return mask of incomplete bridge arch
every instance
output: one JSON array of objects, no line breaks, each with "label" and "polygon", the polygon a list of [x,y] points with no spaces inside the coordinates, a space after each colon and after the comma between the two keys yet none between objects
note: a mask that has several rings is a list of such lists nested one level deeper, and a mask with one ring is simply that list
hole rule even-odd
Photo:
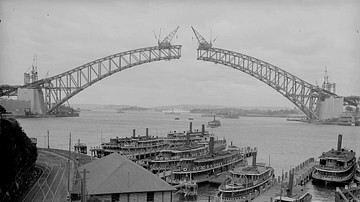
[{"label": "incomplete bridge arch", "polygon": [[164,48],[160,43],[159,46],[150,47],[127,51],[108,56],[88,63],[68,71],[55,76],[40,80],[21,87],[26,88],[40,88],[44,90],[45,103],[47,107],[47,113],[51,113],[57,109],[62,104],[86,88],[99,81],[113,74],[128,68],[139,65],[156,61],[164,60],[179,59],[181,56],[181,45],[171,45],[167,44]]},{"label": "incomplete bridge arch", "polygon": [[199,46],[197,50],[197,59],[227,66],[241,71],[259,80],[268,85],[284,96],[297,106],[310,120],[319,120],[317,113],[318,101],[323,96],[336,95],[327,91],[326,91],[303,80],[271,64],[253,57],[239,53],[223,49],[212,47],[211,41],[209,44],[193,27],[192,29],[199,42]]}]

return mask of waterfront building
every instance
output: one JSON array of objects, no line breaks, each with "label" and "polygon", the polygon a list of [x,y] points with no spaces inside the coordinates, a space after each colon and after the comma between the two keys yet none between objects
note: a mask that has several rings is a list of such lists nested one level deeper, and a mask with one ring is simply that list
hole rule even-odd
[{"label": "waterfront building", "polygon": [[142,202],[146,201],[150,202],[171,202],[173,197],[173,193],[176,189],[147,170],[136,163],[124,157],[117,153],[114,153],[77,168],[80,173],[85,171],[86,175],[86,190],[87,198],[92,197],[104,202],[111,201],[116,201],[125,202],[129,201],[134,202]]}]

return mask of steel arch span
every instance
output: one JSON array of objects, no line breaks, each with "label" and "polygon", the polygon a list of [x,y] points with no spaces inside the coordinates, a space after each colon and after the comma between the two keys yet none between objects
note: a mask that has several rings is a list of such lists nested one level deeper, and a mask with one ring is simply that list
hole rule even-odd
[{"label": "steel arch span", "polygon": [[44,99],[48,114],[53,112],[62,104],[86,88],[99,81],[120,71],[139,65],[156,61],[178,59],[181,57],[181,45],[170,45],[162,46],[160,43],[159,46],[150,47],[137,49],[119,53],[98,59],[75,68],[55,76],[39,80],[30,84],[22,86],[22,88],[36,88],[44,90]]},{"label": "steel arch span", "polygon": [[282,69],[271,64],[250,56],[235,52],[223,49],[211,47],[199,47],[197,50],[197,59],[227,66],[243,72],[261,81],[271,87],[284,96],[294,104],[311,120],[319,120],[317,112],[317,103],[322,96],[325,96],[336,95],[324,90],[301,79],[292,74],[289,73]]},{"label": "steel arch span", "polygon": [[274,89],[285,97],[298,107],[307,117],[310,120],[319,120],[318,111],[319,102],[326,97],[331,96],[337,96],[334,93],[327,91],[309,83],[282,69],[264,61],[244,54],[235,52],[228,50],[212,47],[212,41],[208,42],[192,27],[191,27],[199,43],[197,51],[197,59],[227,66],[243,72],[261,81]]}]

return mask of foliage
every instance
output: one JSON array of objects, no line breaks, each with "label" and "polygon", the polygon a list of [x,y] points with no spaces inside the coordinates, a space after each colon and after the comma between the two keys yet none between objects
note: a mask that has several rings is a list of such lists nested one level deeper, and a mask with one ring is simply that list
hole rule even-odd
[{"label": "foliage", "polygon": [[[15,192],[21,185],[22,181],[27,179],[18,179],[16,175],[22,169],[28,168],[34,166],[37,158],[37,149],[36,147],[27,136],[22,129],[19,124],[15,119],[8,118],[0,119],[0,152],[2,155],[2,165],[0,171],[0,200],[3,199],[5,194],[10,195]],[[9,188],[14,189],[14,182],[16,182],[15,191],[13,190],[9,191]]]}]

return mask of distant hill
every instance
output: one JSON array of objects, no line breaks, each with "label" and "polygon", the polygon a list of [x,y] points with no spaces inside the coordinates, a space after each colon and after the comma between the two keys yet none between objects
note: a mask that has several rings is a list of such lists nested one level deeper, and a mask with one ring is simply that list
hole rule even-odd
[{"label": "distant hill", "polygon": [[135,111],[150,110],[147,108],[137,106],[125,105],[110,105],[92,104],[72,104],[71,106],[74,108],[79,108],[82,110],[88,110],[105,109],[115,110],[128,111]]}]

